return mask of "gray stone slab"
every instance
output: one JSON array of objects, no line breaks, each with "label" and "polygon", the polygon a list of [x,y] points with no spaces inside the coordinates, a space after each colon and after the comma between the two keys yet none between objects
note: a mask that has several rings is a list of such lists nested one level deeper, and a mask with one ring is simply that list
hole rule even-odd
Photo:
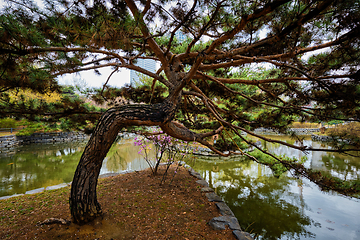
[{"label": "gray stone slab", "polygon": [[211,188],[209,187],[205,187],[200,190],[203,192],[213,192],[215,191]]},{"label": "gray stone slab", "polygon": [[234,213],[232,211],[228,206],[226,203],[222,202],[217,202],[215,203],[218,208],[220,212],[223,216],[230,216],[235,217]]},{"label": "gray stone slab", "polygon": [[187,164],[183,161],[179,161],[178,164],[181,166],[183,166]]},{"label": "gray stone slab", "polygon": [[2,200],[14,197],[19,196],[25,195],[23,194],[15,194],[13,195],[0,197],[0,200]]},{"label": "gray stone slab", "polygon": [[232,230],[241,230],[240,226],[238,222],[237,218],[229,216],[220,216],[218,217],[214,217],[214,218],[210,220],[209,224],[213,229],[218,230],[225,230],[227,225]]},{"label": "gray stone slab", "polygon": [[32,194],[39,193],[45,190],[45,189],[43,186],[42,188],[34,189],[35,190],[26,191],[25,194]]},{"label": "gray stone slab", "polygon": [[191,168],[190,167],[189,172],[190,174],[195,177],[201,180],[203,180],[203,179],[200,174]]},{"label": "gray stone slab", "polygon": [[69,185],[65,183],[61,183],[63,184],[60,184],[52,186],[46,187],[46,190],[53,190],[61,188],[66,187]]},{"label": "gray stone slab", "polygon": [[119,173],[105,173],[107,174],[103,174],[98,177],[100,178],[104,178],[111,177],[119,175]]},{"label": "gray stone slab", "polygon": [[234,230],[233,233],[235,235],[236,239],[241,240],[253,240],[253,239],[249,233],[248,232],[244,232],[240,230]]},{"label": "gray stone slab", "polygon": [[204,180],[199,173],[196,174],[192,175],[200,180]]},{"label": "gray stone slab", "polygon": [[207,182],[204,180],[198,180],[195,182],[205,187],[208,187],[209,186]]},{"label": "gray stone slab", "polygon": [[221,202],[223,201],[221,197],[219,197],[216,193],[212,192],[207,193],[205,194],[209,201],[212,202]]}]

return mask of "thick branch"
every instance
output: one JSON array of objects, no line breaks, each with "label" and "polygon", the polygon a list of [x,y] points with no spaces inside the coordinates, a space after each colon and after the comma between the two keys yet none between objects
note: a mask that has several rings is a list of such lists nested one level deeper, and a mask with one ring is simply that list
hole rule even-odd
[{"label": "thick branch", "polygon": [[149,30],[146,25],[143,19],[143,16],[138,9],[134,1],[132,0],[125,0],[128,6],[134,17],[137,21],[140,29],[143,34],[145,39],[147,39],[147,43],[148,43],[150,48],[152,49],[154,53],[160,60],[163,66],[167,69],[168,65],[166,57],[164,54],[164,52],[152,37]]},{"label": "thick branch", "polygon": [[76,47],[71,48],[67,47],[47,47],[43,48],[37,47],[32,47],[22,50],[18,50],[0,49],[0,55],[2,54],[6,54],[10,53],[22,56],[39,53],[54,52],[86,52],[99,53],[115,57],[115,58],[119,59],[122,64],[125,64],[125,61],[122,56],[116,53],[110,51],[95,49],[96,48]]},{"label": "thick branch", "polygon": [[[264,79],[258,80],[254,79],[248,80],[250,79],[236,79],[222,78],[210,76],[203,73],[199,73],[193,78],[196,79],[215,79],[220,82],[226,84],[239,84],[253,85],[257,86],[262,84],[275,83],[285,83],[291,81],[305,81],[305,80],[309,81],[313,81],[314,80],[304,77],[286,77],[280,78]],[[353,75],[334,75],[330,76],[325,76],[317,77],[318,80],[328,80],[342,78],[349,78]]]},{"label": "thick branch", "polygon": [[209,137],[220,133],[223,129],[223,127],[221,127],[213,131],[205,133],[196,133],[186,128],[186,127],[179,123],[174,121],[169,122],[164,124],[161,124],[160,126],[164,132],[173,137],[176,138],[186,141],[191,142],[195,141],[200,143],[206,146],[216,153],[222,156],[227,156],[230,154],[225,154],[222,152],[216,149],[216,148],[204,139],[207,137]]},{"label": "thick branch", "polygon": [[221,37],[214,41],[211,45],[207,50],[206,53],[210,53],[216,48],[227,40],[231,39],[239,32],[245,27],[248,22],[256,19],[269,13],[278,7],[290,1],[288,0],[278,0],[280,1],[275,1],[268,4],[262,9],[258,11],[257,11],[252,14],[248,16],[243,16],[239,24],[234,28],[230,31],[226,33]]},{"label": "thick branch", "polygon": [[71,213],[74,223],[83,224],[91,221],[102,214],[101,207],[97,200],[96,191],[97,181],[103,161],[110,148],[115,140],[118,133],[124,126],[133,126],[142,125],[149,126],[167,124],[174,116],[177,106],[167,101],[163,102],[165,103],[152,105],[141,105],[141,104],[116,107],[110,109],[102,115],[89,141],[86,146],[74,175],[71,189],[70,204]]}]

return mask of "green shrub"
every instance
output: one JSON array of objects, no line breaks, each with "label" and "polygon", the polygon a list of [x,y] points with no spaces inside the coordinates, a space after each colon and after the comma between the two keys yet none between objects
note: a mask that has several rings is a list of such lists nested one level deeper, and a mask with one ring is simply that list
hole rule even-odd
[{"label": "green shrub", "polygon": [[334,128],[330,128],[326,130],[326,133],[328,136],[335,137],[352,141],[352,142],[357,144],[360,145],[360,123],[358,122],[353,122],[346,124],[342,125],[338,125],[338,126]]},{"label": "green shrub", "polygon": [[60,130],[56,127],[52,127],[47,124],[40,122],[31,122],[27,124],[25,128],[16,133],[17,136],[28,136],[34,133],[41,132],[43,133],[48,132],[53,132],[58,131]]},{"label": "green shrub", "polygon": [[70,120],[62,118],[60,122],[60,129],[64,131],[70,131],[72,128],[72,124]]},{"label": "green shrub", "polygon": [[0,119],[0,128],[16,128],[18,126],[18,122],[14,119],[10,118],[6,118],[4,119]]},{"label": "green shrub", "polygon": [[306,155],[300,158],[300,159],[293,157],[293,158],[285,156],[286,155],[281,155],[275,156],[281,160],[280,162],[276,159],[256,149],[249,154],[253,156],[258,160],[258,162],[261,164],[268,166],[272,171],[274,176],[278,178],[279,177],[284,173],[288,171],[288,167],[285,166],[288,164],[300,165],[303,164],[307,159]]},{"label": "green shrub", "polygon": [[232,136],[232,139],[227,137],[225,143],[224,140],[220,137],[216,140],[215,147],[224,151],[234,151],[238,150],[238,147],[243,150],[247,148],[248,148],[248,146],[239,136],[235,135],[236,136]]}]

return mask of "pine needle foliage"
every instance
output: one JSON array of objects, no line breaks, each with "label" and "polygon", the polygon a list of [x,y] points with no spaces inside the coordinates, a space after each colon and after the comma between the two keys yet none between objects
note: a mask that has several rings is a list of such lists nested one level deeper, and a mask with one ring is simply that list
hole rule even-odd
[{"label": "pine needle foliage", "polygon": [[[103,89],[89,91],[87,97],[101,104],[127,98],[127,103],[141,103],[143,107],[140,113],[152,108],[163,111],[157,115],[162,117],[155,121],[143,118],[133,124],[142,125],[154,124],[161,126],[165,132],[180,139],[196,141],[208,147],[218,154],[227,155],[205,139],[217,133],[224,135],[225,129],[240,138],[243,132],[270,142],[277,142],[304,151],[314,151],[304,145],[296,146],[254,134],[253,130],[260,127],[270,128],[285,134],[293,121],[306,122],[352,121],[359,122],[360,110],[360,0],[326,0],[322,1],[292,0],[241,1],[177,0],[109,0],[79,1],[61,0],[48,1],[12,0],[1,7],[0,20],[0,114],[2,118],[13,116],[32,118],[37,115],[48,121],[55,121],[64,117],[74,122],[96,122],[102,111],[89,108],[82,99],[68,97],[51,104],[36,101],[12,102],[9,92],[20,89],[43,93],[63,91],[56,80],[58,76],[92,70],[99,75],[102,68],[110,67],[114,73],[122,69],[131,69],[150,79],[144,84],[115,89],[105,83]],[[157,72],[151,72],[137,65],[138,59],[150,59],[156,61],[160,67]],[[348,148],[338,148],[340,152],[360,150],[356,146]],[[208,133],[200,133],[203,128],[213,130]],[[128,106],[111,108],[123,111]],[[179,124],[165,128],[175,121]],[[127,109],[141,109],[132,105]],[[300,143],[302,138],[293,135]],[[131,122],[135,118],[129,118],[126,123]]]}]

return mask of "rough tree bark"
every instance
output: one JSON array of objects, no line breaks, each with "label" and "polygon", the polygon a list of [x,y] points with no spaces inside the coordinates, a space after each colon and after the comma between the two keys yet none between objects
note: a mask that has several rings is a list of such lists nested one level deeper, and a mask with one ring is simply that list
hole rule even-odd
[{"label": "rough tree bark", "polygon": [[137,104],[111,108],[102,115],[89,141],[86,146],[74,175],[69,202],[70,202],[70,209],[73,222],[80,224],[84,224],[93,220],[102,214],[101,207],[97,200],[97,195],[96,190],[98,178],[102,163],[111,146],[115,140],[118,133],[123,127],[141,125],[151,126],[165,124],[171,120],[175,113],[176,104],[170,100],[161,104],[147,105]]},{"label": "rough tree bark", "polygon": [[141,104],[120,106],[111,108],[104,113],[100,118],[96,127],[89,141],[86,146],[76,170],[74,176],[71,188],[71,192],[69,201],[71,214],[73,222],[81,225],[89,222],[102,215],[101,207],[97,200],[96,188],[99,174],[103,160],[106,156],[118,133],[123,127],[130,126],[160,126],[164,132],[174,137],[187,141],[196,141],[212,149],[222,155],[225,155],[212,147],[204,138],[217,134],[222,130],[222,127],[216,130],[205,133],[196,133],[191,131],[173,120],[181,97],[181,93],[171,94],[163,103],[150,105]]}]

